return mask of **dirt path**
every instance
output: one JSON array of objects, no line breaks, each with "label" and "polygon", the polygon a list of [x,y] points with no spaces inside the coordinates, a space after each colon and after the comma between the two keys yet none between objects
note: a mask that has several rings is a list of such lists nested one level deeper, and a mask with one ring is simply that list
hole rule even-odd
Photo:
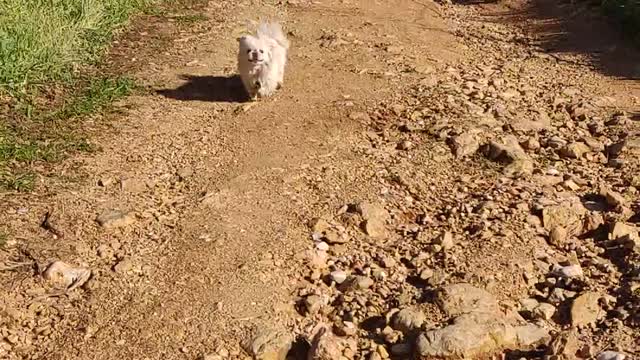
[{"label": "dirt path", "polygon": [[[367,327],[365,321],[409,305],[430,315],[422,330],[435,329],[446,316],[426,294],[444,284],[467,282],[492,291],[504,309],[517,309],[520,298],[551,296],[533,280],[546,281],[543,268],[577,256],[590,277],[582,285],[568,284],[567,292],[599,291],[618,298],[628,315],[617,323],[603,323],[576,336],[594,352],[610,349],[639,354],[633,336],[637,307],[633,293],[621,295],[635,280],[633,253],[613,271],[599,270],[614,258],[596,251],[599,242],[554,247],[547,242],[551,228],[532,219],[539,203],[544,207],[568,197],[587,194],[605,182],[628,197],[619,215],[605,215],[606,222],[634,222],[628,212],[637,210],[631,183],[638,161],[629,155],[623,167],[608,166],[597,149],[636,133],[634,120],[611,125],[595,135],[572,106],[579,104],[590,121],[605,123],[619,108],[633,112],[638,83],[621,83],[579,63],[559,61],[540,50],[531,37],[497,16],[505,7],[443,6],[426,1],[263,1],[211,2],[205,11],[209,19],[196,30],[178,39],[137,76],[157,92],[128,99],[119,105],[127,114],[94,140],[104,150],[95,156],[74,158],[61,165],[61,173],[86,177],[73,184],[45,178],[36,195],[4,197],[1,216],[16,240],[2,254],[8,259],[34,257],[41,266],[55,259],[90,268],[94,274],[85,287],[60,297],[43,297],[49,286],[27,270],[3,274],[2,357],[50,359],[193,359],[216,353],[222,358],[244,358],[238,343],[257,328],[275,324],[294,334],[307,336],[318,321],[330,321],[358,343],[346,358],[409,357],[401,345],[413,342],[411,335],[389,335],[383,326]],[[239,103],[235,66],[236,37],[244,31],[247,20],[263,16],[281,19],[290,34],[293,45],[285,87],[275,98],[250,104]],[[512,134],[525,146],[526,158],[514,173],[476,153],[480,144]],[[358,217],[349,206],[365,200],[382,205],[388,215],[383,242],[349,224]],[[376,280],[370,294],[340,295],[326,277],[339,268]],[[332,244],[327,261],[310,240],[309,220],[320,216],[335,224],[323,229],[351,239],[345,244]],[[107,228],[95,224],[97,215],[115,209],[132,212],[121,227]],[[553,143],[553,135],[568,143],[584,141],[591,147],[572,162]],[[60,239],[38,227],[41,214],[53,208],[53,223],[65,233]],[[321,311],[306,311],[295,304],[316,294],[327,302]],[[571,320],[525,319],[558,334]],[[455,236],[455,248],[432,240],[447,231]],[[572,302],[562,299],[552,304],[560,309]],[[537,113],[552,117],[540,126]],[[602,281],[598,270],[610,275],[611,282]],[[362,333],[346,331],[354,322]]]}]

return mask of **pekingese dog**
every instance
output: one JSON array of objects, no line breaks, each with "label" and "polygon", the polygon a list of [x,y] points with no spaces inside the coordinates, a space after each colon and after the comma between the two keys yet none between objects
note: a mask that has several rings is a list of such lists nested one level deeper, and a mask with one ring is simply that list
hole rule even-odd
[{"label": "pekingese dog", "polygon": [[244,86],[249,95],[252,100],[273,95],[276,91],[282,87],[284,78],[284,72],[287,60],[287,54],[289,47],[289,42],[278,23],[268,23],[262,22],[258,27],[256,34],[243,36],[238,39],[239,44],[238,63],[238,70]]}]

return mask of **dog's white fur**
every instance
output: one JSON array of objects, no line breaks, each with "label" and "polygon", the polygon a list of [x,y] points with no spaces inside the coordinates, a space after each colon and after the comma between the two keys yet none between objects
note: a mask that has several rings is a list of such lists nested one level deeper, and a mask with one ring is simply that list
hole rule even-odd
[{"label": "dog's white fur", "polygon": [[289,47],[289,42],[278,23],[268,23],[262,22],[258,27],[255,35],[246,35],[239,38],[238,66],[238,70],[244,86],[253,101],[258,97],[267,97],[272,95],[283,86],[284,72],[287,60],[287,54]]}]

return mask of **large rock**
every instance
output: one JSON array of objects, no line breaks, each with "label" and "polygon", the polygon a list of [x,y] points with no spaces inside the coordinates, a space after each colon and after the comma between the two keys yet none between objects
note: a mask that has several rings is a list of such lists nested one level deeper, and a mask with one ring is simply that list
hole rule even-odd
[{"label": "large rock", "polygon": [[601,295],[595,292],[585,292],[576,298],[571,306],[571,321],[572,325],[577,327],[584,326],[588,326],[594,324],[605,315],[604,310],[600,307],[599,302]]},{"label": "large rock", "polygon": [[329,360],[340,359],[342,356],[342,350],[343,346],[342,341],[333,334],[329,326],[320,323],[313,331],[314,334],[311,341],[311,347],[307,356],[307,360]]},{"label": "large rock", "polygon": [[443,287],[437,294],[436,301],[445,313],[454,318],[451,324],[442,328],[426,331],[417,338],[415,345],[417,358],[424,359],[443,358],[447,359],[476,358],[500,352],[506,348],[517,349],[522,349],[534,347],[549,340],[549,333],[544,329],[532,324],[519,324],[516,317],[507,316],[501,312],[497,301],[492,295],[485,291],[468,284],[454,284]]},{"label": "large rock", "polygon": [[52,262],[43,273],[43,277],[58,288],[70,291],[81,286],[88,281],[91,276],[91,271],[88,269],[80,267],[75,267],[61,261]]},{"label": "large rock", "polygon": [[480,146],[478,141],[477,136],[478,131],[468,131],[454,137],[450,138],[449,144],[456,158],[461,158],[475,154],[478,150]]},{"label": "large rock", "polygon": [[498,140],[494,140],[489,143],[487,149],[487,157],[495,161],[501,162],[507,165],[503,170],[503,172],[506,176],[513,177],[521,177],[530,175],[533,172],[534,166],[532,159],[526,154],[525,150],[521,147],[517,138],[512,135],[507,135]]},{"label": "large rock", "polygon": [[474,312],[499,312],[498,303],[494,296],[484,290],[465,283],[447,285],[440,289],[437,294],[436,301],[443,311],[449,316],[454,317],[465,313]]},{"label": "large rock", "polygon": [[583,218],[587,212],[587,210],[582,204],[579,198],[576,197],[567,199],[555,205],[545,206],[542,211],[542,220],[544,228],[550,232],[556,228],[561,227],[566,230],[566,236],[570,236],[580,234],[583,229]]},{"label": "large rock", "polygon": [[528,156],[524,150],[520,145],[518,139],[512,135],[507,135],[498,140],[492,140],[489,144],[488,152],[487,156],[491,159],[499,162],[510,163],[519,159],[528,159]]},{"label": "large rock", "polygon": [[495,313],[473,312],[456,317],[452,324],[441,329],[430,330],[420,335],[416,342],[416,353],[422,359],[444,358],[448,359],[479,358],[483,355],[497,353],[506,348],[529,348],[548,341],[549,335],[547,331],[533,324],[518,326],[513,326]]},{"label": "large rock", "polygon": [[414,309],[403,309],[394,314],[391,322],[393,328],[400,331],[404,333],[408,333],[420,328],[426,319],[425,314],[421,311]]},{"label": "large rock", "polygon": [[640,253],[640,236],[638,228],[636,226],[630,225],[620,222],[616,222],[612,227],[609,235],[609,239],[621,245],[630,250]]},{"label": "large rock", "polygon": [[565,158],[580,159],[586,153],[590,152],[590,148],[585,143],[581,142],[573,142],[568,144],[561,148],[559,152],[560,156]]},{"label": "large rock", "polygon": [[364,231],[373,238],[384,238],[387,234],[385,224],[390,215],[388,213],[383,206],[366,202],[363,202],[358,204],[356,209],[364,221],[361,225]]},{"label": "large rock", "polygon": [[288,353],[292,345],[292,337],[286,332],[284,330],[268,328],[258,329],[255,335],[243,344],[244,348],[254,360],[285,360]]}]

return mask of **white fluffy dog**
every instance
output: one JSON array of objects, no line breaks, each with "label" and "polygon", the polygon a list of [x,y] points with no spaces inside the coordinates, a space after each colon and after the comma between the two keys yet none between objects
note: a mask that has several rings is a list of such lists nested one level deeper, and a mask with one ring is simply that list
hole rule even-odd
[{"label": "white fluffy dog", "polygon": [[266,97],[270,96],[282,87],[289,46],[289,42],[278,23],[266,23],[262,22],[258,27],[256,35],[247,35],[239,38],[238,69],[241,78],[245,88],[252,100],[254,100],[258,97]]}]

